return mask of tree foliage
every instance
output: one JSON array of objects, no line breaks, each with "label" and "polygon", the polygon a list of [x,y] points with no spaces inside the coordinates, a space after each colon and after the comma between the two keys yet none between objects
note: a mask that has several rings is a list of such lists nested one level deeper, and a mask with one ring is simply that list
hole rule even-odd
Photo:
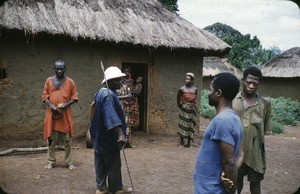
[{"label": "tree foliage", "polygon": [[212,25],[204,28],[204,29],[210,32],[221,39],[232,47],[231,50],[227,56],[233,65],[239,69],[242,70],[250,66],[259,66],[264,64],[268,61],[273,58],[277,55],[281,53],[280,49],[276,47],[269,49],[263,49],[259,39],[255,35],[252,39],[250,34],[243,35],[240,32],[225,24],[220,23],[216,23]]},{"label": "tree foliage", "polygon": [[177,0],[159,0],[163,5],[167,7],[167,9],[168,9],[173,12],[175,12],[179,11],[178,9]]}]

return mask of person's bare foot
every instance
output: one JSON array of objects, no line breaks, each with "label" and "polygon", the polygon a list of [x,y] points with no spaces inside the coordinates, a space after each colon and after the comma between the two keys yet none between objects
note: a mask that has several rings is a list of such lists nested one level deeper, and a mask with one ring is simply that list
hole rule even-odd
[{"label": "person's bare foot", "polygon": [[77,167],[72,164],[69,164],[71,165],[68,165],[68,168],[71,170],[77,169],[75,168]]},{"label": "person's bare foot", "polygon": [[44,168],[49,170],[53,168],[54,166],[54,164],[48,163],[48,165],[44,167]]}]

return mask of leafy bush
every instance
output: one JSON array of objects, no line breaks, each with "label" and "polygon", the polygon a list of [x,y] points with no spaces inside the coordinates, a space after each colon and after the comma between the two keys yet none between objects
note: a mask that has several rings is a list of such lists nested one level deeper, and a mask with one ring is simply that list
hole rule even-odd
[{"label": "leafy bush", "polygon": [[200,112],[201,116],[205,117],[206,118],[212,119],[216,114],[216,111],[214,107],[209,105],[208,100],[208,92],[210,91],[206,90],[202,90],[201,93],[201,105]]},{"label": "leafy bush", "polygon": [[[272,129],[273,133],[282,133],[283,131],[283,125],[294,125],[298,122],[300,121],[300,102],[294,101],[290,99],[281,97],[279,98],[271,98],[272,108],[272,112],[271,114],[272,118],[271,123],[272,121]],[[280,127],[281,124],[281,129]]]},{"label": "leafy bush", "polygon": [[283,125],[276,121],[272,119],[271,124],[271,129],[273,133],[275,133],[279,134],[284,132],[283,127]]},{"label": "leafy bush", "polygon": [[[294,101],[290,99],[281,97],[279,98],[271,98],[272,109],[271,116],[272,132],[275,133],[283,133],[283,126],[286,125],[294,125],[298,122],[300,122],[300,102]],[[200,113],[203,117],[211,119],[216,115],[216,112],[214,107],[209,105],[208,102],[208,90],[202,90],[201,93],[201,104]]]}]

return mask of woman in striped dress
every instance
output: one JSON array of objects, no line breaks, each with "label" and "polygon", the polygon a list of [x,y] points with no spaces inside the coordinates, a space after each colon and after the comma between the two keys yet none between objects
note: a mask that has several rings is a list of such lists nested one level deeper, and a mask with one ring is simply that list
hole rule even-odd
[{"label": "woman in striped dress", "polygon": [[[185,85],[181,87],[178,91],[177,98],[177,102],[179,109],[179,119],[178,126],[179,128],[177,133],[180,137],[180,146],[189,147],[191,147],[191,141],[193,141],[196,124],[196,115],[197,111],[196,104],[197,92],[197,88],[193,86],[194,82],[194,74],[190,72],[186,74],[185,83]],[[186,144],[185,140],[187,140]]]}]

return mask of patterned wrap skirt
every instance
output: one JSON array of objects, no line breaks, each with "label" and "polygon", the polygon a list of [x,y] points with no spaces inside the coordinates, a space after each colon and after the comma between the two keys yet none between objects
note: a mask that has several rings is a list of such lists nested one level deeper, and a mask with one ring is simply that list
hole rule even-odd
[{"label": "patterned wrap skirt", "polygon": [[179,128],[177,134],[182,137],[185,138],[192,140],[194,139],[194,135],[196,124],[196,115],[197,111],[196,107],[193,103],[187,102],[183,104],[182,105],[179,110],[179,119],[178,126]]}]

